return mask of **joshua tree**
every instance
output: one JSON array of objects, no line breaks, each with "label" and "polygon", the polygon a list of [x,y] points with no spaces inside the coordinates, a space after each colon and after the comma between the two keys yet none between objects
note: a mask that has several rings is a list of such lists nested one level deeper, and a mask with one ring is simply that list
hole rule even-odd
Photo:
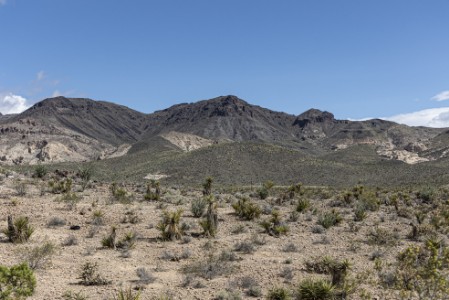
[{"label": "joshua tree", "polygon": [[205,218],[200,223],[203,229],[205,235],[214,237],[217,231],[218,227],[218,220],[217,205],[212,195],[210,195],[205,199],[208,203],[208,209]]},{"label": "joshua tree", "polygon": [[212,189],[212,185],[213,181],[212,177],[207,177],[204,183],[203,184],[203,195],[207,196],[211,194]]}]

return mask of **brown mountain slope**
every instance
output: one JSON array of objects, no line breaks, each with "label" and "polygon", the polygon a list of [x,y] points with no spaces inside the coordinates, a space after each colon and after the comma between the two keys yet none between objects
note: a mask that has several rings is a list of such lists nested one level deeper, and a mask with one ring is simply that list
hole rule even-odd
[{"label": "brown mountain slope", "polygon": [[32,119],[42,121],[45,125],[63,127],[100,141],[109,143],[113,145],[118,145],[137,141],[142,133],[142,129],[145,124],[146,115],[123,106],[107,102],[80,98],[73,98],[57,97],[44,100],[34,105],[29,109],[15,117],[14,120]]},{"label": "brown mountain slope", "polygon": [[194,134],[205,138],[217,140],[248,141],[248,140],[271,141],[281,141],[295,138],[291,131],[285,128],[290,128],[296,116],[280,112],[275,112],[255,105],[251,105],[235,96],[222,96],[209,100],[205,100],[189,104],[182,104],[176,105],[161,111],[158,111],[148,116],[148,126],[144,138],[172,131]]},{"label": "brown mountain slope", "polygon": [[[46,162],[82,161],[125,155],[130,148],[131,153],[160,150],[179,151],[195,151],[200,148],[223,142],[251,142],[271,144],[298,150],[302,153],[316,157],[330,154],[355,145],[366,144],[374,146],[377,152],[381,157],[413,163],[436,159],[446,156],[449,143],[445,130],[420,127],[410,127],[383,120],[353,121],[335,119],[333,114],[314,109],[309,110],[297,116],[271,110],[250,104],[234,96],[222,96],[213,99],[181,104],[147,115],[116,104],[95,100],[58,97],[43,100],[21,114],[0,118],[0,160],[6,163],[15,164]],[[156,141],[162,147],[150,147]],[[160,138],[164,138],[167,143],[162,143]]]},{"label": "brown mountain slope", "polygon": [[129,149],[130,145],[138,140],[145,122],[146,115],[122,106],[111,103],[84,99],[57,97],[44,100],[36,104],[21,114],[0,118],[0,160],[7,164],[16,164],[46,162],[85,161],[123,155]]}]

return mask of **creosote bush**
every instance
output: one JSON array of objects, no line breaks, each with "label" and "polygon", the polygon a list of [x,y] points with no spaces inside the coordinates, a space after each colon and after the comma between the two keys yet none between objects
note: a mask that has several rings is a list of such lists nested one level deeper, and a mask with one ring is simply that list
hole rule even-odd
[{"label": "creosote bush", "polygon": [[39,164],[35,166],[34,170],[33,177],[37,178],[41,178],[42,179],[47,173],[48,172],[45,166],[40,164]]},{"label": "creosote bush", "polygon": [[195,218],[199,218],[202,217],[208,204],[207,200],[204,198],[196,198],[198,199],[194,199],[191,203],[191,211],[193,215]]},{"label": "creosote bush", "polygon": [[268,219],[261,222],[260,224],[264,231],[270,235],[278,237],[278,236],[282,235],[286,235],[289,231],[289,227],[281,221],[281,218],[280,211],[276,210],[273,210],[272,213],[271,218]]},{"label": "creosote bush", "polygon": [[112,199],[121,203],[129,203],[131,199],[127,192],[124,188],[117,186],[119,185],[115,182],[113,182],[110,187],[110,190],[112,195]]},{"label": "creosote bush", "polygon": [[99,274],[98,265],[99,264],[95,263],[86,262],[82,267],[80,278],[81,280],[80,284],[88,286],[95,285],[106,285],[110,283],[109,281],[105,279]]},{"label": "creosote bush", "polygon": [[282,287],[275,287],[271,289],[270,289],[266,297],[266,299],[271,300],[288,300],[292,299],[290,291],[286,288]]},{"label": "creosote bush", "polygon": [[327,229],[331,227],[339,224],[343,219],[339,212],[334,209],[333,209],[330,211],[325,212],[319,216],[318,221],[317,223]]},{"label": "creosote bush", "polygon": [[56,252],[56,247],[54,243],[48,241],[39,246],[33,247],[30,251],[26,253],[24,259],[28,264],[30,268],[34,270],[44,268],[50,263],[52,257]]},{"label": "creosote bush", "polygon": [[0,299],[10,300],[15,299],[21,299],[33,295],[36,285],[36,280],[33,272],[30,268],[26,263],[21,263],[23,264],[12,266],[13,267],[0,266]]},{"label": "creosote bush", "polygon": [[397,263],[395,275],[397,287],[405,292],[409,297],[415,295],[420,299],[447,299],[447,295],[449,290],[449,279],[447,275],[449,270],[449,249],[442,241],[434,239],[429,239],[421,246],[411,246],[400,252],[397,258]]},{"label": "creosote bush", "polygon": [[236,202],[232,204],[232,206],[237,215],[242,219],[248,220],[252,220],[259,217],[261,213],[261,209],[260,206],[253,202],[248,199],[248,198],[245,197],[240,199]]},{"label": "creosote bush", "polygon": [[54,194],[68,193],[71,192],[72,188],[72,179],[68,178],[64,179],[66,180],[55,181],[53,180],[49,181],[49,183],[48,184],[51,190],[50,191]]}]

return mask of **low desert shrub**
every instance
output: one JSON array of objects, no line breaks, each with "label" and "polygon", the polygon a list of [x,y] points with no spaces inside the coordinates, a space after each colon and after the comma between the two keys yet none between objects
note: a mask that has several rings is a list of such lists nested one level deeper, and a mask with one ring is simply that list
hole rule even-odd
[{"label": "low desert shrub", "polygon": [[53,194],[69,193],[72,189],[72,179],[66,178],[65,180],[55,181],[53,180],[49,181],[48,186],[49,184],[50,190]]},{"label": "low desert shrub", "polygon": [[297,294],[297,298],[303,300],[330,300],[334,299],[334,286],[330,282],[323,279],[305,279],[300,282],[296,292]]},{"label": "low desert shrub", "polygon": [[297,201],[295,209],[297,210],[295,211],[302,213],[306,211],[310,208],[311,205],[310,200],[303,198],[302,198]]},{"label": "low desert shrub", "polygon": [[442,241],[435,239],[429,239],[421,246],[411,246],[400,252],[397,258],[397,263],[395,275],[397,282],[397,287],[402,290],[408,292],[411,297],[415,292],[419,299],[446,299],[449,286],[449,281],[447,274],[449,267],[449,249]]},{"label": "low desert shrub", "polygon": [[118,186],[118,184],[114,182],[114,183],[111,184],[110,189],[112,196],[112,200],[115,201],[122,203],[129,203],[131,199],[127,192],[124,188]]},{"label": "low desert shrub", "polygon": [[264,231],[270,235],[275,236],[277,237],[281,235],[285,235],[289,232],[289,228],[286,224],[282,223],[281,218],[280,212],[277,210],[273,210],[272,213],[271,218],[265,220],[260,223],[261,227],[265,230]]},{"label": "low desert shrub", "polygon": [[47,173],[48,172],[46,167],[43,165],[39,164],[35,166],[33,174],[33,177],[42,179]]},{"label": "low desert shrub", "polygon": [[60,227],[66,225],[66,220],[59,217],[53,217],[47,222],[47,226],[50,227]]},{"label": "low desert shrub", "polygon": [[133,291],[130,286],[129,288],[125,289],[120,289],[117,294],[112,298],[115,300],[139,300],[141,297],[141,292],[139,291]]},{"label": "low desert shrub", "polygon": [[72,234],[70,235],[63,241],[62,245],[65,246],[71,246],[76,245],[78,244],[78,240],[76,236]]},{"label": "low desert shrub", "polygon": [[230,261],[226,261],[221,259],[217,256],[210,254],[206,259],[202,259],[195,261],[183,266],[181,270],[185,274],[190,274],[201,277],[205,279],[212,279],[223,275],[227,275],[233,272],[234,268]]},{"label": "low desert shrub", "polygon": [[106,285],[110,283],[110,282],[101,276],[99,272],[98,265],[99,264],[95,263],[86,262],[82,267],[81,273],[80,276],[81,282],[79,282],[83,285],[89,286],[96,285]]},{"label": "low desert shrub", "polygon": [[104,212],[101,210],[95,210],[92,214],[92,219],[91,223],[92,225],[99,226],[104,225]]},{"label": "low desert shrub", "polygon": [[178,209],[178,210],[174,212],[164,211],[162,217],[161,221],[158,223],[157,228],[161,233],[162,240],[176,240],[182,238],[183,232],[180,226],[180,221],[183,213],[182,209]]},{"label": "low desert shrub", "polygon": [[6,299],[4,300],[15,299],[21,299],[33,295],[36,285],[36,280],[32,269],[29,267],[27,263],[23,263],[12,267],[0,266],[0,299]]},{"label": "low desert shrub", "polygon": [[77,204],[81,201],[81,197],[77,194],[73,192],[65,192],[55,201],[60,202],[61,202],[65,204],[69,210],[72,210],[76,208]]},{"label": "low desert shrub", "polygon": [[194,199],[191,203],[191,210],[192,214],[195,218],[199,218],[202,217],[208,204],[205,198],[197,198],[199,199]]},{"label": "low desert shrub", "polygon": [[252,220],[259,217],[261,213],[261,210],[260,206],[253,202],[252,202],[247,198],[241,198],[236,202],[232,204],[232,206],[237,215],[242,219],[248,220]]},{"label": "low desert shrub", "polygon": [[343,219],[339,212],[334,209],[330,211],[325,212],[318,217],[318,219],[317,223],[327,229],[331,227],[340,224]]},{"label": "low desert shrub", "polygon": [[81,292],[76,292],[69,290],[67,292],[66,290],[62,296],[62,298],[65,300],[86,300],[89,298],[86,296]]},{"label": "low desert shrub", "polygon": [[290,291],[286,288],[282,287],[275,287],[271,289],[270,289],[266,297],[266,299],[271,300],[288,300],[292,299]]},{"label": "low desert shrub", "polygon": [[398,242],[398,237],[395,236],[390,230],[376,226],[368,233],[368,243],[372,245],[383,246],[393,246],[397,244]]},{"label": "low desert shrub", "polygon": [[240,292],[235,290],[222,290],[224,291],[220,291],[216,297],[215,296],[214,300],[241,300],[242,298]]},{"label": "low desert shrub", "polygon": [[255,247],[251,240],[247,240],[245,241],[237,242],[234,246],[234,251],[241,252],[246,254],[250,254],[255,252]]},{"label": "low desert shrub", "polygon": [[24,256],[24,261],[28,263],[29,266],[32,270],[45,268],[50,262],[52,257],[56,252],[57,247],[54,243],[47,241],[40,246],[36,246],[30,249]]},{"label": "low desert shrub", "polygon": [[156,279],[148,270],[143,267],[139,267],[136,271],[136,273],[139,279],[139,282],[143,284],[148,284],[154,282]]}]

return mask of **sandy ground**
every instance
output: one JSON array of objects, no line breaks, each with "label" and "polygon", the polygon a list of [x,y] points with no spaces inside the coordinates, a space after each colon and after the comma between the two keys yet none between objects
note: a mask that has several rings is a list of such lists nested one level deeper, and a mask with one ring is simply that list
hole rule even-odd
[{"label": "sandy ground", "polygon": [[[374,299],[395,299],[394,293],[379,287],[375,282],[375,277],[372,273],[374,264],[370,258],[375,250],[382,252],[384,261],[394,261],[396,254],[411,242],[404,238],[410,230],[410,220],[394,216],[394,208],[383,206],[379,212],[370,213],[367,219],[357,223],[358,231],[351,230],[350,225],[353,215],[352,208],[337,207],[344,219],[342,223],[321,233],[313,233],[319,212],[330,208],[333,198],[327,199],[322,195],[309,196],[313,210],[299,215],[299,219],[293,222],[286,220],[294,207],[289,201],[281,205],[276,204],[275,196],[263,201],[254,198],[261,206],[274,207],[280,210],[291,231],[285,236],[273,237],[263,232],[259,222],[270,216],[264,214],[256,221],[243,221],[236,216],[231,206],[239,193],[216,194],[220,224],[216,238],[202,237],[198,220],[190,213],[190,201],[200,197],[202,192],[186,189],[181,190],[162,186],[163,196],[160,202],[145,201],[143,197],[144,187],[132,186],[126,187],[129,195],[133,194],[133,200],[129,204],[111,203],[112,198],[108,185],[98,183],[78,194],[83,197],[74,209],[68,209],[66,204],[56,201],[61,196],[48,193],[41,195],[41,186],[47,184],[38,179],[22,178],[22,182],[26,182],[26,196],[16,196],[16,179],[3,179],[0,188],[0,228],[5,229],[7,225],[7,215],[28,216],[36,231],[25,244],[13,244],[8,242],[5,235],[0,234],[0,264],[9,266],[21,262],[25,254],[33,247],[40,245],[45,241],[51,241],[59,248],[46,267],[36,270],[37,286],[35,293],[30,299],[62,299],[63,293],[69,290],[82,293],[90,299],[112,299],[119,289],[140,286],[136,270],[143,267],[156,278],[153,283],[146,284],[140,299],[154,299],[159,296],[169,295],[174,299],[213,299],[222,291],[228,288],[239,291],[244,299],[254,299],[245,294],[246,290],[234,282],[245,276],[253,278],[260,286],[263,294],[258,298],[263,299],[271,288],[278,286],[294,287],[301,279],[324,276],[306,272],[304,262],[327,255],[339,259],[348,259],[352,266],[350,274],[351,279],[371,271],[366,280],[359,284],[349,299],[360,299],[364,290],[369,291]],[[181,272],[183,267],[197,261],[204,261],[210,255],[219,255],[224,249],[236,254],[239,259],[230,263],[234,269],[232,273],[208,279],[198,277],[188,286],[183,285],[186,275]],[[155,228],[162,215],[161,205],[171,212],[181,207],[184,211],[182,221],[190,226],[185,235],[190,237],[190,241],[160,241],[160,232]],[[116,226],[119,240],[126,232],[135,232],[139,236],[135,246],[126,257],[118,250],[102,248],[101,240],[109,234],[112,226]],[[367,236],[376,224],[397,234],[401,240],[396,246],[374,246],[367,243]],[[100,274],[112,284],[101,286],[84,286],[80,284],[81,267],[87,262],[98,262]],[[255,245],[255,253],[249,254],[233,251],[236,243],[249,240],[255,235],[266,240],[264,245]],[[101,210],[104,214],[104,225],[98,226],[92,224],[93,212]],[[189,257],[178,261],[171,261],[164,258],[166,251],[179,255],[189,252]],[[135,224],[122,222],[126,212],[132,212],[138,216],[139,222]],[[54,216],[66,220],[66,225],[58,227],[47,227],[48,223]],[[71,235],[75,236],[79,244],[65,247],[63,242]],[[284,268],[291,268],[294,277],[287,279],[280,276]],[[292,252],[286,252],[285,247],[292,243],[297,249]],[[242,233],[232,233],[239,225],[244,229]],[[81,225],[81,230],[70,230],[71,225]],[[88,237],[94,227],[99,231],[92,237]]]}]

